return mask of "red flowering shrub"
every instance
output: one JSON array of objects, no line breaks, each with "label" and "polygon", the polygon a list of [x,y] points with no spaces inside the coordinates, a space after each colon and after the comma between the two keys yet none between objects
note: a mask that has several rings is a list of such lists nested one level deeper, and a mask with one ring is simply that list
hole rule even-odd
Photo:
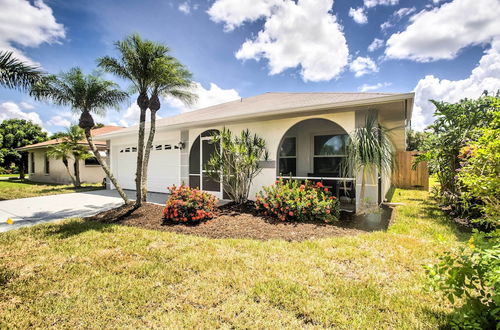
[{"label": "red flowering shrub", "polygon": [[261,211],[266,215],[273,216],[283,221],[316,221],[331,222],[339,220],[340,209],[338,199],[332,195],[330,191],[319,182],[315,184],[308,181],[304,183],[294,180],[288,180],[278,179],[275,184],[264,188],[264,191],[257,194],[256,201],[256,208]]},{"label": "red flowering shrub", "polygon": [[170,196],[166,202],[166,206],[163,212],[164,218],[177,222],[190,222],[203,220],[213,218],[215,209],[216,209],[218,200],[215,196],[204,192],[200,190],[190,188],[189,186],[182,185],[178,187],[174,186],[168,188],[170,191]]}]

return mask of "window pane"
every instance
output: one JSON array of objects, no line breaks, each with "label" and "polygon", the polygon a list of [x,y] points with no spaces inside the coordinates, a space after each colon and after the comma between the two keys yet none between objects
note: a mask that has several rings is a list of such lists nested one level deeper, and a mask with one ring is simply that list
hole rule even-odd
[{"label": "window pane", "polygon": [[314,157],[314,174],[321,175],[327,175],[331,176],[340,177],[340,164],[343,158],[344,157]]},{"label": "window pane", "polygon": [[296,176],[296,159],[294,158],[280,158],[279,161],[279,171],[280,175],[287,176]]},{"label": "window pane", "polygon": [[199,189],[200,187],[200,176],[198,175],[190,175],[189,178],[189,185],[192,189],[193,188]]},{"label": "window pane", "polygon": [[282,156],[296,156],[296,138],[294,137],[288,137],[284,138],[282,143],[280,147],[280,151],[279,155]]},{"label": "window pane", "polygon": [[202,189],[206,191],[210,191],[219,192],[220,190],[220,183],[214,180],[206,175],[202,175],[203,184]]},{"label": "window pane", "polygon": [[189,158],[189,173],[192,174],[200,174],[200,138],[198,137],[194,142],[191,148]]},{"label": "window pane", "polygon": [[325,135],[321,136],[314,136],[314,155],[345,155],[345,147],[347,143],[348,135]]},{"label": "window pane", "polygon": [[85,159],[85,165],[100,165],[97,159],[98,158],[92,157]]}]

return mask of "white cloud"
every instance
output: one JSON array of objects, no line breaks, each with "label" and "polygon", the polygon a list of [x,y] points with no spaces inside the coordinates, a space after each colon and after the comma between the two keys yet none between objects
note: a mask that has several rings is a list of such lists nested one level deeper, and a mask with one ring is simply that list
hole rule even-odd
[{"label": "white cloud", "polygon": [[400,19],[413,13],[417,10],[416,9],[415,7],[410,7],[412,8],[401,8],[392,14]]},{"label": "white cloud", "polygon": [[35,108],[35,106],[27,102],[20,102],[20,107],[26,110],[31,110]]},{"label": "white cloud", "polygon": [[378,83],[373,85],[365,84],[364,84],[357,89],[361,92],[367,92],[371,91],[378,90],[381,88],[389,86],[393,84],[386,82],[382,83]]},{"label": "white cloud", "polygon": [[399,2],[399,0],[364,0],[364,3],[365,7],[369,8],[374,7],[380,5],[384,5],[388,6],[397,5]]},{"label": "white cloud", "polygon": [[427,10],[423,10],[410,18],[411,23],[404,31],[393,34],[387,41],[387,47],[385,53],[388,58],[403,59],[409,59],[421,62],[435,61],[441,59],[454,59],[460,50],[468,46],[491,43],[492,39],[500,35],[500,0],[482,0],[479,6],[477,0],[454,0],[453,2],[445,3],[438,7]]},{"label": "white cloud", "polygon": [[381,30],[383,31],[388,29],[392,27],[394,25],[389,21],[387,21],[383,23],[380,26]]},{"label": "white cloud", "polygon": [[167,98],[165,101],[169,103],[172,107],[179,109],[182,112],[190,111],[215,105],[235,100],[240,99],[239,93],[234,89],[223,89],[218,86],[214,83],[210,83],[210,89],[205,89],[200,83],[196,83],[196,88],[193,92],[198,95],[197,103],[191,106],[187,106],[183,103],[177,99],[171,98]]},{"label": "white cloud", "polygon": [[429,75],[419,81],[415,89],[415,103],[413,113],[412,125],[417,129],[422,130],[433,121],[434,106],[428,101],[432,99],[449,102],[455,102],[465,97],[472,98],[478,98],[484,90],[495,92],[500,89],[500,39],[493,42],[490,49],[487,50],[480,60],[478,65],[472,71],[469,77],[465,79],[453,81],[444,79],[440,79],[432,75]]},{"label": "white cloud", "polygon": [[8,119],[20,119],[29,120],[36,124],[42,126],[42,122],[37,112],[24,112],[19,105],[13,102],[7,101],[9,102],[0,103],[0,121]]},{"label": "white cloud", "polygon": [[63,25],[56,22],[55,18],[51,9],[41,0],[35,0],[32,5],[29,1],[19,0],[0,0],[0,50],[4,50],[13,51],[16,56],[21,59],[28,62],[33,63],[30,59],[25,56],[22,51],[17,48],[17,46],[28,47],[36,47],[43,43],[54,43],[65,37],[65,31]]},{"label": "white cloud", "polygon": [[245,22],[251,22],[263,17],[265,22],[262,30],[254,37],[245,41],[236,54],[236,58],[243,60],[253,59],[254,60],[267,59],[270,75],[278,74],[289,68],[301,67],[301,75],[304,81],[322,81],[329,80],[339,75],[347,64],[349,51],[342,28],[338,23],[335,15],[330,13],[334,0],[298,0],[297,2],[290,0],[217,0],[208,12],[212,20],[216,22],[224,22],[226,30],[231,30]]},{"label": "white cloud", "polygon": [[180,4],[179,3],[178,10],[187,15],[188,14],[190,14],[191,10],[189,3],[185,2]]},{"label": "white cloud", "polygon": [[366,74],[372,73],[374,72],[378,72],[378,68],[376,64],[371,58],[367,57],[358,57],[353,61],[351,62],[350,67],[350,71],[354,72],[355,73],[355,77],[360,77]]},{"label": "white cloud", "polygon": [[360,7],[356,9],[352,8],[350,8],[349,12],[349,16],[352,17],[355,22],[359,24],[366,24],[368,21],[366,14],[363,7]]},{"label": "white cloud", "polygon": [[376,38],[372,41],[372,42],[368,47],[368,51],[371,52],[372,52],[384,46],[384,40]]},{"label": "white cloud", "polygon": [[389,19],[380,25],[381,30],[384,31],[394,26],[406,16],[410,15],[416,11],[416,7],[410,7],[412,8],[407,7],[409,8],[401,8],[395,11],[389,18]]},{"label": "white cloud", "polygon": [[56,126],[69,127],[71,124],[72,123],[68,120],[63,118],[62,116],[57,115],[52,117],[51,118],[47,123],[52,126]]}]

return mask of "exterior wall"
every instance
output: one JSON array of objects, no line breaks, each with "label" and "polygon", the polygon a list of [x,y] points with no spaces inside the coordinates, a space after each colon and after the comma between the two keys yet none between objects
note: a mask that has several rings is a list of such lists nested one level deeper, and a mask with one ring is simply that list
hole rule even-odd
[{"label": "exterior wall", "polygon": [[[38,149],[28,152],[35,154],[35,172],[31,173],[31,158],[29,158],[28,165],[29,180],[37,182],[68,184],[72,183],[69,177],[66,169],[62,161],[63,160],[49,159],[49,174],[44,173],[45,156],[46,148],[43,149]],[[80,159],[80,177],[82,183],[89,183],[102,182],[105,176],[105,174],[101,167],[97,165],[86,166],[84,161]],[[68,159],[69,165],[72,174],[74,174],[73,165],[74,167],[74,160]]]},{"label": "exterior wall", "polygon": [[[276,162],[279,146],[282,138],[291,127],[300,122],[307,119],[320,118],[332,121],[339,125],[344,131],[351,132],[354,128],[354,121],[355,111],[341,112],[318,115],[300,116],[289,118],[250,122],[226,125],[226,127],[236,133],[238,133],[245,129],[249,129],[252,134],[256,134],[265,140],[270,157],[270,161]],[[268,168],[263,168],[260,174],[254,180],[251,188],[249,197],[253,199],[256,193],[261,190],[263,186],[269,185],[275,182],[277,176],[276,163],[275,166]],[[189,150],[193,141],[203,132],[209,129],[217,129],[221,130],[224,126],[214,126],[210,127],[197,128],[189,130]]]}]

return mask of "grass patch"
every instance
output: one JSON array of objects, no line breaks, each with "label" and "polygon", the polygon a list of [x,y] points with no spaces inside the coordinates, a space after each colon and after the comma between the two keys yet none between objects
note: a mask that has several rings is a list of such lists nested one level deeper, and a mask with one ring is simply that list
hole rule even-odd
[{"label": "grass patch", "polygon": [[57,223],[41,225],[0,234],[0,254],[2,258],[0,293],[0,327],[24,328],[32,326],[62,328],[76,327],[97,328],[179,327],[200,328],[286,328],[313,327],[362,328],[436,328],[445,325],[452,306],[424,289],[426,280],[422,265],[436,261],[436,254],[462,244],[469,234],[458,231],[428,198],[426,192],[396,189],[392,201],[406,204],[397,208],[396,221],[388,230],[357,235],[298,242],[274,240],[264,242],[246,239],[211,239],[73,219]]},{"label": "grass patch", "polygon": [[76,189],[71,185],[67,185],[44,183],[39,183],[26,180],[16,179],[10,179],[8,180],[0,180],[0,200],[6,200],[30,197],[34,197],[41,196],[59,194],[65,193],[82,192],[102,189],[102,184],[98,183],[94,184],[82,184],[82,188]]}]

